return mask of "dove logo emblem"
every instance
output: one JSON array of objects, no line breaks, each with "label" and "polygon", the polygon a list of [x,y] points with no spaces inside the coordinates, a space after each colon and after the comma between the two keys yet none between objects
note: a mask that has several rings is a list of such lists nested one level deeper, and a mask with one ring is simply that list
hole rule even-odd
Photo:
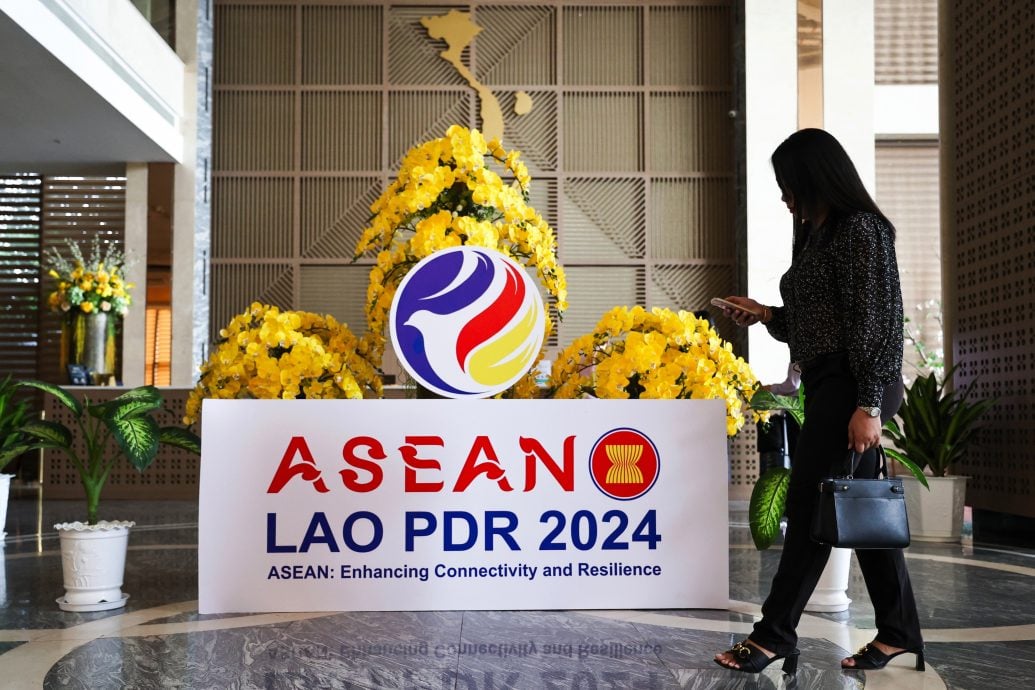
[{"label": "dove logo emblem", "polygon": [[499,252],[479,247],[462,246],[436,252],[416,264],[402,280],[392,303],[389,319],[392,342],[403,366],[419,383],[437,394],[452,398],[488,397],[506,389],[529,371],[541,347],[545,332],[545,312],[542,299],[534,283],[522,267]]}]

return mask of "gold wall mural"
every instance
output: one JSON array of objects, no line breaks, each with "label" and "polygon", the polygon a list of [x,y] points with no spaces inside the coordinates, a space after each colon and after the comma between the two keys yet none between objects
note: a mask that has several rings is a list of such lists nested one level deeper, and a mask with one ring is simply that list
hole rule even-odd
[{"label": "gold wall mural", "polygon": [[[369,205],[389,183],[405,151],[459,123],[501,138],[507,148],[520,150],[533,178],[531,203],[558,232],[561,259],[568,270],[570,310],[554,338],[555,346],[591,329],[603,312],[619,303],[689,309],[705,308],[711,296],[734,292],[738,273],[734,223],[733,62],[733,4],[727,0],[643,3],[481,2],[441,5],[423,1],[403,4],[316,0],[217,0],[215,41],[212,299],[212,333],[255,299],[290,308],[327,312],[362,332],[367,266],[352,263],[352,249],[369,216]],[[726,337],[735,335],[731,324],[718,322]]]}]

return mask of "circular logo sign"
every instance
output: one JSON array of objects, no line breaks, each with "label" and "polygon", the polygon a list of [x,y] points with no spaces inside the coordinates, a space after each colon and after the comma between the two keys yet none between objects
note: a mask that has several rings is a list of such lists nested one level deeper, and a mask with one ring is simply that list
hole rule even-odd
[{"label": "circular logo sign", "polygon": [[391,339],[403,366],[419,383],[437,394],[452,398],[487,397],[507,389],[530,369],[541,347],[545,332],[545,312],[542,299],[533,281],[520,265],[496,251],[478,247],[461,246],[436,252],[416,264],[403,279],[394,297],[389,316]]},{"label": "circular logo sign", "polygon": [[659,476],[660,462],[657,450],[653,443],[647,436],[636,430],[627,428],[618,428],[605,433],[595,444],[590,455],[590,472],[594,482],[600,491],[613,498],[620,500],[630,500],[641,496],[651,489]]}]

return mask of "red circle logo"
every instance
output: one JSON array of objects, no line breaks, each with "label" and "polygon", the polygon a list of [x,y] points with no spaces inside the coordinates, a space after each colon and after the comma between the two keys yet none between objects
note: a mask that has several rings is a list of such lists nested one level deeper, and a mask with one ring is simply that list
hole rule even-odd
[{"label": "red circle logo", "polygon": [[590,472],[594,482],[600,491],[613,498],[620,500],[629,500],[637,498],[649,491],[656,481],[659,473],[660,461],[657,450],[653,443],[647,436],[636,430],[627,428],[619,428],[605,433],[595,444],[590,455]]}]

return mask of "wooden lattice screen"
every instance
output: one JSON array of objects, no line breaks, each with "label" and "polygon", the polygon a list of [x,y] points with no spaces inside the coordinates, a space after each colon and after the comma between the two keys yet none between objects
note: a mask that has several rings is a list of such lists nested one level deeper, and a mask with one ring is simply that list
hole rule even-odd
[{"label": "wooden lattice screen", "polygon": [[996,396],[1000,400],[963,465],[956,470],[973,478],[968,485],[968,504],[978,508],[1035,517],[1035,307],[1035,145],[1035,7],[1030,3],[988,3],[977,0],[959,0],[948,10],[954,78],[940,87],[949,90],[955,117],[950,175],[956,236],[953,258],[956,283],[954,357],[960,368],[956,382],[958,386],[975,381],[979,396]]}]

